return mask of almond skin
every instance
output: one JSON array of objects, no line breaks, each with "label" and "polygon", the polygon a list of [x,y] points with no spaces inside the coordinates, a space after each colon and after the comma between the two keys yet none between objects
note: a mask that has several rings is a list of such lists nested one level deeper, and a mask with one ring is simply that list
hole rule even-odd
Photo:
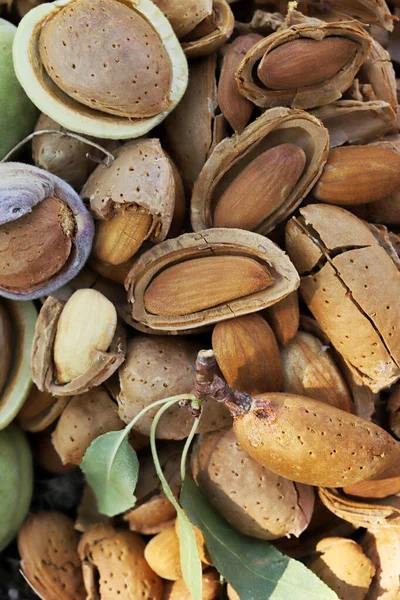
[{"label": "almond skin", "polygon": [[384,430],[372,423],[324,403],[304,397],[285,393],[286,394],[264,394],[256,398],[250,410],[235,418],[233,428],[241,446],[259,463],[282,476],[295,481],[323,487],[341,487],[370,479],[390,466],[399,456],[400,444]]},{"label": "almond skin", "polygon": [[213,220],[215,227],[227,227],[254,230],[279,207],[280,207],[292,191],[303,173],[306,162],[305,152],[300,147],[293,144],[281,144],[259,155],[235,178],[222,195],[216,207]]},{"label": "almond skin", "polygon": [[257,74],[262,83],[268,88],[275,90],[285,90],[315,85],[331,79],[354,57],[359,47],[357,43],[342,37],[327,37],[322,41],[311,39],[299,39],[283,44],[265,55],[258,66]]},{"label": "almond skin", "polygon": [[147,311],[153,314],[167,316],[176,316],[188,314],[211,308],[265,289],[272,285],[274,280],[268,269],[253,259],[240,256],[212,256],[185,261],[168,268],[159,275],[151,282],[144,295],[144,302]]},{"label": "almond skin", "polygon": [[31,212],[16,220],[0,225],[0,286],[6,289],[18,291],[24,291],[50,279],[62,269],[70,256],[75,224],[72,212],[64,202],[54,197],[48,197],[33,208]]},{"label": "almond skin", "polygon": [[271,328],[265,320],[258,314],[251,314],[218,323],[213,330],[212,339],[212,344],[218,364],[225,379],[234,389],[254,395],[266,392],[280,391],[282,376],[281,362],[278,344]]},{"label": "almond skin", "polygon": [[296,290],[280,301],[267,308],[265,312],[266,317],[272,328],[278,341],[281,345],[285,345],[296,336],[299,326],[300,317],[298,295]]},{"label": "almond skin", "polygon": [[372,146],[349,146],[332,149],[329,153],[329,157],[321,176],[313,191],[315,197],[321,201],[341,206],[360,204],[365,204],[376,201],[382,200],[393,194],[400,185],[400,155],[395,152],[385,148]]}]

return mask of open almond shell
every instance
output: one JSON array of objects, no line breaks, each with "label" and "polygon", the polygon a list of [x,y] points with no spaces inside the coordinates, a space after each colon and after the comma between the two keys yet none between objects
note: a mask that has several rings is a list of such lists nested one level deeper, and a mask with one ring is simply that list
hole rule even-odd
[{"label": "open almond shell", "polygon": [[[372,39],[357,22],[346,22],[326,23],[322,21],[310,20],[276,32],[260,41],[247,52],[236,72],[236,77],[240,93],[257,105],[264,108],[269,108],[279,106],[290,106],[294,108],[306,109],[328,104],[339,99],[352,83],[356,74],[366,57]],[[330,36],[341,37],[350,40],[359,44],[359,49],[347,65],[331,78],[321,83],[287,90],[273,90],[266,87],[254,76],[259,62],[265,55],[282,45],[301,38],[306,38],[320,41]]]},{"label": "open almond shell", "polygon": [[86,372],[65,384],[57,384],[53,356],[53,349],[58,322],[65,304],[50,296],[45,302],[42,307],[37,321],[35,335],[33,342],[31,360],[32,379],[40,391],[46,391],[56,396],[69,396],[86,392],[90,389],[99,385],[111,376],[123,362],[125,357],[125,332],[122,326],[118,325],[112,342],[109,349],[105,352],[98,350],[94,355],[92,365]]},{"label": "open almond shell", "polygon": [[199,231],[213,226],[213,215],[217,202],[236,176],[252,161],[267,150],[283,143],[292,143],[303,149],[306,155],[306,166],[296,185],[281,205],[257,227],[256,232],[265,235],[296,209],[318,179],[321,174],[328,156],[329,148],[329,133],[319,120],[306,112],[284,108],[276,108],[267,111],[252,123],[239,135],[235,135],[220,142],[213,150],[203,168],[195,184],[191,201],[191,218],[193,229]]},{"label": "open almond shell", "polygon": [[183,37],[189,33],[206,18],[212,14],[213,4],[213,0],[197,0],[195,6],[196,10],[193,10],[193,0],[155,0],[154,3],[160,8],[171,24],[175,33],[179,39]]},{"label": "open almond shell", "polygon": [[213,13],[215,17],[215,29],[209,33],[197,39],[190,41],[181,40],[182,47],[185,53],[188,58],[195,58],[213,53],[227,41],[232,35],[234,27],[234,16],[230,7],[226,0],[213,0]]},{"label": "open almond shell", "polygon": [[[215,228],[196,233],[186,234],[174,239],[165,241],[142,255],[134,265],[128,275],[125,283],[133,319],[156,330],[172,330],[179,331],[199,327],[263,309],[279,301],[297,288],[299,284],[298,274],[285,253],[270,240],[258,234],[236,229]],[[268,288],[218,306],[181,316],[165,316],[152,314],[146,310],[144,299],[145,292],[151,282],[162,270],[174,264],[196,258],[225,255],[250,257],[267,266],[273,275],[274,283]],[[201,281],[192,283],[199,286],[199,293],[201,293]]]},{"label": "open almond shell", "polygon": [[69,401],[69,397],[56,397],[46,392],[42,392],[33,384],[27,399],[18,414],[17,419],[18,423],[22,430],[37,433],[42,431],[49,427],[61,414]]},{"label": "open almond shell", "polygon": [[66,6],[74,3],[78,4],[79,0],[59,0],[55,2],[42,4],[28,12],[19,25],[15,38],[13,50],[15,71],[20,83],[34,104],[43,112],[67,129],[101,138],[116,139],[134,138],[143,135],[160,123],[177,104],[184,93],[187,83],[187,64],[184,54],[169,22],[156,5],[149,0],[129,0],[122,4],[141,16],[155,31],[165,49],[171,64],[172,74],[167,108],[158,114],[143,118],[132,118],[110,114],[94,109],[79,102],[60,89],[48,76],[43,66],[39,51],[39,40],[42,28]]}]

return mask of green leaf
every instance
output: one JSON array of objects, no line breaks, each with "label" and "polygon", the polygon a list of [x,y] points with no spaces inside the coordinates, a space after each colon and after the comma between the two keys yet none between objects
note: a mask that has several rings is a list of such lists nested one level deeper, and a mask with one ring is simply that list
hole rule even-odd
[{"label": "green leaf", "polygon": [[301,563],[283,555],[273,546],[267,542],[246,536],[233,529],[215,510],[209,503],[206,497],[192,479],[184,478],[180,500],[182,505],[193,524],[201,530],[216,568],[232,586],[242,600],[338,600],[337,594],[329,588],[313,573]]},{"label": "green leaf", "polygon": [[136,500],[134,493],[138,478],[139,470],[139,463],[136,453],[130,445],[127,439],[126,430],[109,432],[95,439],[86,451],[81,464],[81,468],[85,475],[96,496],[99,511],[108,516],[114,516],[134,506]]},{"label": "green leaf", "polygon": [[[202,566],[198,551],[194,529],[188,518],[173,494],[171,489],[162,471],[157,452],[156,443],[156,431],[158,423],[162,415],[175,401],[170,401],[158,411],[152,423],[150,435],[150,444],[156,471],[158,475],[164,492],[167,498],[176,509],[179,527],[180,559],[183,579],[190,592],[191,596],[194,600],[202,600]],[[192,440],[195,432],[197,428],[199,419],[196,419],[188,439]],[[186,455],[184,451],[183,455],[184,459]]]}]

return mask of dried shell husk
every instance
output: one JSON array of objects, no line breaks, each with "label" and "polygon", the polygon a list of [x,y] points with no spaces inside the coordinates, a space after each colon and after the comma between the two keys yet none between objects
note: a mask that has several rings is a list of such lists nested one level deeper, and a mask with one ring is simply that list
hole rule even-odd
[{"label": "dried shell husk", "polygon": [[[359,383],[363,383],[376,392],[394,383],[400,376],[400,350],[396,333],[398,304],[397,299],[400,292],[400,274],[395,264],[366,224],[344,209],[333,206],[314,204],[300,210],[301,216],[290,221],[287,226],[287,250],[301,276],[300,291],[309,308],[336,349],[345,359]],[[354,279],[354,269],[359,269],[360,277]]]},{"label": "dried shell husk", "polygon": [[37,312],[33,302],[19,302],[6,300],[3,305],[6,310],[11,323],[13,339],[12,360],[7,375],[7,379],[0,395],[0,430],[4,428],[11,423],[23,405],[29,393],[32,383],[30,368],[30,355],[34,334]]},{"label": "dried shell husk", "polygon": [[[176,511],[174,507],[165,495],[155,469],[154,462],[150,451],[146,450],[140,454],[140,469],[138,482],[135,491],[137,501],[134,508],[124,513],[123,519],[128,522],[129,528],[133,531],[147,535],[158,533],[172,525],[176,517]],[[160,464],[166,479],[175,497],[179,496],[181,486],[180,463],[183,447],[181,443],[168,441],[161,442],[157,445]]]},{"label": "dried shell husk", "polygon": [[0,160],[19,142],[32,131],[38,114],[37,108],[32,104],[19,83],[15,74],[12,59],[12,45],[17,29],[13,24],[6,20],[0,18],[0,69],[1,73],[0,88],[0,102],[1,106],[0,117]]},{"label": "dried shell husk", "polygon": [[328,351],[328,347],[324,345],[315,337],[309,333],[299,332],[295,338],[283,348],[281,353],[283,378],[282,391],[305,396],[324,402],[348,412],[354,412],[350,393],[342,375]]},{"label": "dried shell husk", "polygon": [[[120,386],[121,390],[118,396],[119,414],[124,423],[129,423],[143,408],[158,400],[179,394],[190,393],[193,385],[193,368],[200,345],[197,341],[180,337],[147,336],[142,334],[136,336],[128,342],[126,360],[119,372]],[[188,410],[175,404],[166,411],[157,428],[157,439],[183,439],[189,435],[194,420]],[[207,401],[204,405],[198,429],[199,432],[208,432],[231,424],[231,418],[227,409],[223,406]],[[158,410],[155,406],[139,420],[133,429],[149,436],[153,419]]]},{"label": "dried shell husk", "polygon": [[[67,184],[59,178],[39,168],[20,163],[9,162],[0,164],[0,226],[12,223],[32,212],[43,200],[53,197],[64,203],[71,213],[74,221],[74,230],[71,239],[71,251],[63,267],[48,279],[30,286],[25,289],[0,289],[0,295],[10,299],[23,300],[29,300],[38,298],[42,295],[47,295],[62,286],[75,277],[86,261],[90,252],[94,230],[92,218],[75,191]],[[16,256],[26,260],[23,247]],[[7,262],[7,248],[2,253],[2,261]],[[34,240],[34,231],[32,227],[32,237]]]},{"label": "dried shell husk", "polygon": [[258,463],[241,448],[232,430],[229,429],[201,435],[195,447],[192,458],[192,473],[197,483],[207,495],[211,503],[232,526],[243,534],[260,539],[269,540],[292,535],[298,536],[308,525],[311,519],[314,503],[314,492],[311,486],[298,484],[273,473]]},{"label": "dried shell husk", "polygon": [[84,534],[79,543],[78,551],[83,563],[83,574],[87,595],[87,600],[95,600],[100,597],[104,600],[114,600],[117,596],[122,600],[129,600],[133,598],[141,598],[145,600],[161,600],[163,587],[162,581],[150,568],[144,558],[145,541],[133,532],[120,529],[114,529],[111,525],[99,524],[88,529]]},{"label": "dried shell husk", "polygon": [[80,464],[85,452],[92,442],[99,436],[110,431],[122,430],[125,424],[119,419],[116,406],[105,389],[100,387],[76,396],[72,397],[63,411],[52,435],[52,442],[63,464]]},{"label": "dried shell husk", "polygon": [[330,147],[332,148],[346,144],[365,144],[379,137],[396,129],[396,115],[390,104],[381,100],[367,102],[363,102],[351,100],[340,100],[325,106],[311,111],[312,114],[323,122],[324,126],[328,129],[330,138]]},{"label": "dried shell husk", "polygon": [[398,600],[399,596],[400,564],[399,558],[400,552],[400,531],[396,529],[393,530],[389,529],[367,531],[360,541],[365,553],[373,562],[376,568],[376,575],[372,582],[367,599],[369,600]]},{"label": "dried shell husk", "polygon": [[[128,292],[128,300],[131,306],[133,319],[154,329],[178,331],[199,327],[263,309],[279,301],[298,287],[298,275],[285,253],[268,239],[255,233],[234,229],[221,229],[207,229],[199,233],[185,234],[173,240],[167,240],[141,256],[133,266],[126,280],[125,285]],[[177,317],[166,317],[154,315],[146,311],[144,303],[144,295],[152,279],[167,266],[187,260],[209,256],[224,256],[239,255],[255,259],[262,264],[267,264],[273,273],[274,283],[267,289],[213,308]],[[199,285],[201,291],[201,282],[194,282]]]},{"label": "dried shell husk", "polygon": [[396,111],[398,105],[396,85],[396,77],[394,68],[391,62],[389,53],[375,40],[373,40],[366,59],[361,68],[358,77],[362,83],[367,83],[371,84],[374,93],[377,99],[388,102]]},{"label": "dried shell husk", "polygon": [[375,574],[375,568],[373,563],[367,557],[364,553],[362,547],[351,539],[331,537],[322,540],[317,544],[316,551],[321,554],[310,562],[307,566],[323,581],[343,600],[364,600],[370,587],[373,578]]},{"label": "dried shell husk", "polygon": [[378,25],[390,32],[393,30],[393,18],[385,0],[326,0],[314,7],[313,2],[309,0],[305,0],[309,13],[314,16],[319,16],[323,18],[333,13],[342,20],[348,20],[349,16],[359,21],[373,25]]},{"label": "dried shell husk", "polygon": [[30,515],[18,533],[18,548],[21,558],[21,568],[26,579],[39,596],[48,600],[85,600],[85,595],[82,576],[82,566],[77,552],[78,542],[78,533],[74,531],[72,520],[64,514],[54,511],[44,511]]},{"label": "dried shell husk", "polygon": [[[134,12],[131,17],[144,20],[146,27],[150,27],[161,44],[171,67],[171,77],[167,104],[156,114],[141,114],[140,118],[127,114],[121,116],[104,112],[82,104],[86,94],[80,97],[80,101],[68,95],[50,79],[44,69],[39,50],[39,42],[43,25],[51,25],[51,21],[62,11],[79,9],[79,2],[74,0],[59,2],[45,3],[30,11],[21,21],[15,38],[14,49],[14,65],[18,79],[34,103],[46,114],[67,129],[101,138],[120,139],[139,137],[160,123],[177,104],[184,93],[187,83],[187,66],[184,54],[170,24],[159,9],[150,0],[130,0],[125,3],[113,0],[105,4],[112,11],[113,6],[127,14],[126,8]],[[93,54],[81,53],[80,60],[97,62],[108,57],[114,48],[108,49],[109,36],[104,36],[97,26],[91,27],[89,22],[89,28],[85,31],[86,41],[97,40],[100,45],[108,44]],[[122,95],[127,91],[118,79],[115,68],[108,71],[112,80],[102,81],[100,85],[91,83],[97,79],[89,77],[87,71],[82,77],[82,84],[87,84],[93,88],[98,96],[95,104],[90,102],[93,107],[106,105],[109,98],[106,94],[107,86],[116,82],[120,85]],[[126,45],[132,43],[129,37],[121,39],[117,37],[123,35],[122,28],[114,23],[115,47],[118,41],[127,50]],[[89,17],[95,19],[102,18],[102,9],[96,6],[95,12]],[[141,65],[144,70],[145,50],[144,46],[140,51]],[[147,83],[145,75],[141,74],[139,85],[145,87]],[[141,110],[140,99],[136,105]],[[161,76],[154,67],[155,75]],[[112,27],[112,20],[107,25]],[[132,56],[137,60],[137,53]],[[81,43],[85,43],[83,37]]]},{"label": "dried shell husk", "polygon": [[223,139],[226,135],[221,126],[225,121],[221,115],[216,116],[217,109],[216,60],[216,55],[212,54],[206,57],[191,61],[188,86],[182,100],[174,111],[168,116],[163,124],[163,143],[170,153],[178,168],[187,189],[191,190],[213,147]]},{"label": "dried shell husk", "polygon": [[91,367],[83,374],[64,384],[57,384],[55,366],[53,360],[54,343],[58,322],[64,307],[65,303],[50,296],[42,306],[36,325],[35,336],[32,348],[31,365],[33,381],[41,391],[46,391],[57,396],[70,396],[76,394],[81,394],[101,384],[113,374],[125,359],[125,333],[122,327],[118,324],[114,337],[108,351],[95,350]]},{"label": "dried shell husk", "polygon": [[198,0],[194,11],[192,0],[155,0],[155,4],[160,8],[171,24],[176,35],[180,39],[189,33],[206,18],[212,15],[213,5],[213,0]]},{"label": "dried shell husk", "polygon": [[316,182],[321,174],[329,152],[329,134],[321,122],[305,112],[281,108],[276,108],[268,111],[246,127],[242,134],[233,136],[224,140],[212,151],[195,184],[191,201],[191,223],[196,232],[213,226],[213,215],[216,205],[224,192],[241,171],[255,158],[269,149],[281,144],[290,143],[299,146],[306,153],[306,166],[296,185],[283,203],[256,228],[256,232],[265,235],[295,210]]},{"label": "dried shell husk", "polygon": [[169,232],[174,212],[176,195],[179,191],[175,181],[173,166],[170,159],[163,150],[158,139],[141,139],[126,144],[113,153],[115,158],[111,166],[99,165],[86,182],[81,192],[82,199],[90,205],[91,212],[97,219],[108,220],[122,212],[124,208],[133,206],[139,211],[151,215],[153,220],[149,233],[151,241],[156,242],[164,240]]},{"label": "dried shell husk", "polygon": [[230,7],[226,0],[213,0],[213,9],[210,26],[212,30],[204,35],[200,28],[203,26],[200,22],[199,26],[200,32],[200,37],[196,38],[197,28],[193,29],[187,37],[190,37],[190,41],[185,41],[185,38],[181,40],[181,44],[187,58],[195,58],[207,55],[213,53],[225,43],[232,35],[234,27],[234,16]]},{"label": "dried shell husk", "polygon": [[[370,45],[371,39],[361,26],[355,22],[339,23],[327,23],[315,21],[308,23],[301,23],[274,33],[258,43],[247,53],[238,68],[236,76],[240,93],[246,97],[258,106],[265,108],[280,106],[290,106],[294,108],[306,109],[328,104],[339,99],[351,84],[355,75],[365,59]],[[267,54],[283,44],[299,39],[307,38],[320,41],[331,36],[343,38],[358,43],[360,47],[349,63],[331,78],[321,83],[288,90],[275,90],[269,89],[256,79],[254,75],[259,61]]]},{"label": "dried shell husk", "polygon": [[28,397],[24,403],[17,416],[18,423],[22,430],[34,433],[42,431],[51,425],[60,415],[69,401],[69,397],[56,397],[46,392],[41,392],[34,383],[31,387]]},{"label": "dried shell husk", "polygon": [[[63,136],[55,134],[42,134],[34,137],[32,141],[32,156],[35,165],[61,178],[79,192],[90,174],[96,166],[96,162],[91,157],[101,158],[101,154],[98,150],[79,140],[70,136]],[[34,131],[49,130],[58,131],[62,131],[62,126],[46,115],[42,113],[36,124]],[[97,141],[102,144],[102,139]]]},{"label": "dried shell husk", "polygon": [[352,486],[347,486],[343,488],[344,493],[351,496],[355,496],[361,498],[385,498],[393,495],[400,494],[400,458],[387,469],[372,479]]},{"label": "dried shell husk", "polygon": [[348,498],[341,490],[329,488],[319,488],[319,496],[321,500],[328,509],[340,518],[351,523],[357,527],[363,527],[369,529],[387,529],[400,530],[400,495],[394,495],[380,500],[378,499],[373,502],[364,501],[353,498]]},{"label": "dried shell husk", "polygon": [[31,500],[33,487],[33,472],[32,459],[30,447],[24,435],[15,425],[11,425],[0,432],[0,463],[2,474],[2,501],[0,507],[0,552],[7,546],[17,533],[28,511]]}]

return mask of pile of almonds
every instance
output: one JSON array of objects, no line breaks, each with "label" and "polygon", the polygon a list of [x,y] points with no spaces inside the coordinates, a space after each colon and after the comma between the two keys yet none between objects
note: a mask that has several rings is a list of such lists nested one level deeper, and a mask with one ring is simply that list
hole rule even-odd
[{"label": "pile of almonds", "polygon": [[[182,487],[181,457],[195,418],[201,416],[186,468],[215,510],[236,530],[303,562],[343,600],[398,600],[400,596],[400,165],[400,2],[396,0],[198,0],[64,0],[60,2],[0,0],[0,131],[0,464],[3,482],[0,486],[0,572],[18,564],[26,581],[6,576],[4,598],[31,599],[30,587],[42,600],[190,600],[181,564],[178,515],[159,482],[150,447],[151,427],[161,399],[194,394],[202,406],[196,410],[184,400],[167,408],[156,431],[160,466],[176,499]],[[95,493],[79,468],[88,448],[100,435],[121,430],[142,412],[129,434],[129,445],[137,452],[140,468],[132,508],[112,517],[100,513]],[[228,581],[223,581],[200,528],[194,527],[202,569],[202,599],[240,598]],[[41,491],[44,481],[52,491],[47,497]],[[239,600],[266,600],[250,595]]]}]

